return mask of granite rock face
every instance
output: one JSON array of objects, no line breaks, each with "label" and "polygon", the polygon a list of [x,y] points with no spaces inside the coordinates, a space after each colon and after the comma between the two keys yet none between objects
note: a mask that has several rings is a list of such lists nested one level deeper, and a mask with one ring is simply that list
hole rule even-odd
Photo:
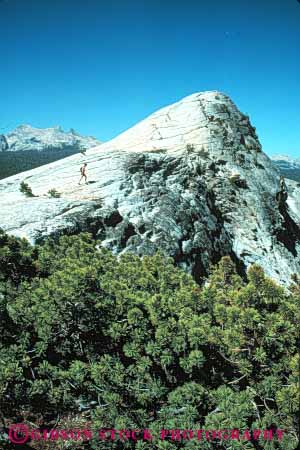
[{"label": "granite rock face", "polygon": [[[33,150],[42,151],[51,148],[60,149],[64,149],[67,147],[75,147],[79,150],[85,150],[91,147],[97,146],[101,143],[96,139],[92,137],[84,137],[72,130],[66,132],[60,127],[47,128],[43,129],[39,128],[35,128],[29,125],[20,125],[13,131],[7,134],[6,136],[2,135],[6,141],[7,147],[2,150],[9,151],[20,151]],[[1,137],[0,139],[0,151],[1,151]]]},{"label": "granite rock face", "polygon": [[[227,95],[215,91],[194,94],[153,114],[113,140],[88,150],[85,156],[77,154],[36,169],[0,181],[0,226],[9,233],[28,238],[31,242],[43,240],[47,235],[86,230],[101,238],[101,245],[119,254],[130,251],[140,255],[151,254],[159,250],[173,257],[180,266],[199,277],[206,273],[211,263],[215,263],[224,255],[232,255],[242,271],[254,262],[260,264],[268,274],[282,284],[289,284],[291,274],[300,270],[300,191],[297,183],[288,182],[289,195],[287,202],[277,203],[276,194],[279,190],[279,172],[262,150],[256,132],[248,117],[241,113]],[[79,185],[79,169],[83,162],[87,163],[88,184]],[[18,190],[22,180],[28,183],[36,197],[27,198]],[[48,192],[51,188],[60,193],[60,198],[51,198]]]}]

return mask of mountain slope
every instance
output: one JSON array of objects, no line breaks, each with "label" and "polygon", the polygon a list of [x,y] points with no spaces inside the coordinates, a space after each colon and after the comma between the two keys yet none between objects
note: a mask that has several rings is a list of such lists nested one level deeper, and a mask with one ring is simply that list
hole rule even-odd
[{"label": "mountain slope", "polygon": [[43,129],[35,128],[28,125],[21,125],[7,135],[0,135],[0,179],[58,160],[100,144],[100,142],[92,137],[85,137],[81,136],[73,130],[66,132],[59,127]]},{"label": "mountain slope", "polygon": [[[39,168],[0,181],[0,224],[5,231],[37,241],[51,234],[89,230],[102,239],[102,245],[117,253],[131,251],[141,255],[152,254],[158,250],[172,256],[180,266],[194,273],[197,278],[206,273],[209,265],[229,253],[239,264],[241,270],[254,262],[260,263],[270,276],[282,283],[288,283],[292,273],[300,271],[300,231],[297,223],[300,219],[299,188],[291,184],[288,203],[279,205],[275,198],[279,188],[279,173],[269,158],[263,153],[255,130],[247,116],[243,115],[226,95],[214,91],[195,94],[160,110],[111,141],[87,151],[86,157],[78,154]],[[37,198],[26,198],[19,190],[21,180],[28,182]],[[89,184],[79,186],[79,166],[86,161]],[[47,192],[53,188],[61,193],[61,198],[49,198]]]}]

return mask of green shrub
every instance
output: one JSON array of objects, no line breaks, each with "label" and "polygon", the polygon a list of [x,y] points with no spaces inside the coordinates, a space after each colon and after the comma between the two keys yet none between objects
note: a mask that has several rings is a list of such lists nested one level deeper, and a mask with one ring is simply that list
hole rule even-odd
[{"label": "green shrub", "polygon": [[[59,243],[49,239],[43,247],[33,247],[15,238],[9,238],[1,236],[5,267],[12,263],[15,269],[7,273],[1,282],[0,309],[1,315],[0,328],[0,408],[4,417],[10,422],[26,415],[43,418],[44,423],[61,418],[59,425],[67,418],[80,417],[85,421],[82,410],[88,411],[95,428],[138,429],[150,428],[155,433],[162,429],[248,429],[273,427],[288,430],[288,437],[281,442],[235,442],[235,449],[293,450],[297,443],[299,380],[298,336],[300,287],[297,280],[289,293],[265,276],[261,268],[254,266],[249,270],[247,283],[239,277],[229,257],[223,258],[212,272],[204,287],[199,287],[190,275],[174,267],[173,261],[158,254],[141,258],[127,253],[118,259],[105,249],[97,251],[97,244],[89,234],[60,238]],[[120,443],[96,440],[90,444],[93,449],[122,448],[138,449],[145,448],[132,441]],[[199,448],[199,441],[149,443],[146,448]],[[228,448],[204,441],[200,445],[207,450]],[[14,271],[26,272],[26,278],[15,280]],[[23,264],[18,266],[20,253],[24,255]]]},{"label": "green shrub", "polygon": [[19,189],[21,193],[22,193],[27,197],[35,197],[35,196],[32,191],[31,187],[26,183],[23,180],[20,185],[20,189]]},{"label": "green shrub", "polygon": [[54,189],[50,189],[48,192],[49,196],[53,198],[60,198],[61,196],[61,195],[58,191]]}]

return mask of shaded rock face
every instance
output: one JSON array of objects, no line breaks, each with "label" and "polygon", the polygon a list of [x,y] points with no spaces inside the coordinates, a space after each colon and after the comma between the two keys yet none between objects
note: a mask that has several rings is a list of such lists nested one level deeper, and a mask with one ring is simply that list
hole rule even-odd
[{"label": "shaded rock face", "polygon": [[[111,141],[87,151],[86,156],[75,155],[39,168],[0,181],[0,226],[9,233],[27,238],[32,241],[43,240],[46,236],[66,232],[89,231],[101,239],[101,245],[118,254],[130,251],[140,255],[152,254],[158,250],[173,257],[178,265],[194,274],[198,278],[207,273],[210,264],[217,262],[223,255],[231,255],[242,270],[254,262],[260,264],[270,276],[284,284],[288,284],[292,273],[300,272],[300,222],[299,188],[296,183],[288,182],[289,197],[286,203],[279,205],[275,198],[279,188],[279,173],[270,160],[262,151],[256,132],[248,117],[242,114],[227,96],[218,92],[206,92],[192,95],[175,104],[162,109]],[[28,183],[37,197],[27,198],[18,191],[21,180]],[[79,169],[83,162],[87,162],[88,185],[79,185]],[[61,194],[61,198],[49,198],[48,189],[55,189]]]},{"label": "shaded rock face", "polygon": [[0,152],[3,151],[7,151],[9,147],[8,143],[6,139],[5,135],[0,135]]},{"label": "shaded rock face", "polygon": [[49,149],[49,148],[62,149],[73,147],[77,148],[77,150],[84,150],[88,148],[96,146],[100,144],[98,140],[92,137],[84,137],[80,135],[73,130],[66,132],[60,127],[46,128],[45,129],[35,128],[29,125],[21,125],[6,135],[7,146],[8,144],[7,150],[12,151],[19,151],[34,150],[41,151]]}]

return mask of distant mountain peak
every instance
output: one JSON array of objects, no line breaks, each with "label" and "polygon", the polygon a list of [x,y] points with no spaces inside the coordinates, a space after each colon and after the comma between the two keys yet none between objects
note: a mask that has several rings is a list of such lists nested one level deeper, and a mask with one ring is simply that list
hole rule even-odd
[{"label": "distant mountain peak", "polygon": [[22,131],[29,131],[33,129],[35,129],[29,124],[22,124],[18,125],[15,129],[15,130]]},{"label": "distant mountain peak", "polygon": [[83,150],[97,146],[101,144],[96,138],[89,136],[82,136],[73,129],[69,131],[64,131],[62,127],[58,125],[53,127],[45,128],[38,128],[28,124],[21,124],[5,136],[8,146],[4,151],[18,151],[35,150],[42,151],[49,148],[62,149],[74,147]]},{"label": "distant mountain peak", "polygon": [[271,157],[272,160],[281,161],[285,161],[293,163],[296,162],[300,162],[300,156],[299,158],[295,158],[290,156],[287,154],[276,154],[272,156]]},{"label": "distant mountain peak", "polygon": [[278,168],[282,175],[283,175],[287,178],[289,178],[296,181],[300,181],[300,158],[293,158],[286,154],[278,154],[272,156],[271,159],[276,167]]},{"label": "distant mountain peak", "polygon": [[274,155],[271,157],[272,161],[274,161],[277,166],[282,167],[280,166],[287,168],[300,168],[300,158],[294,158],[286,154],[276,154],[278,155]]}]

